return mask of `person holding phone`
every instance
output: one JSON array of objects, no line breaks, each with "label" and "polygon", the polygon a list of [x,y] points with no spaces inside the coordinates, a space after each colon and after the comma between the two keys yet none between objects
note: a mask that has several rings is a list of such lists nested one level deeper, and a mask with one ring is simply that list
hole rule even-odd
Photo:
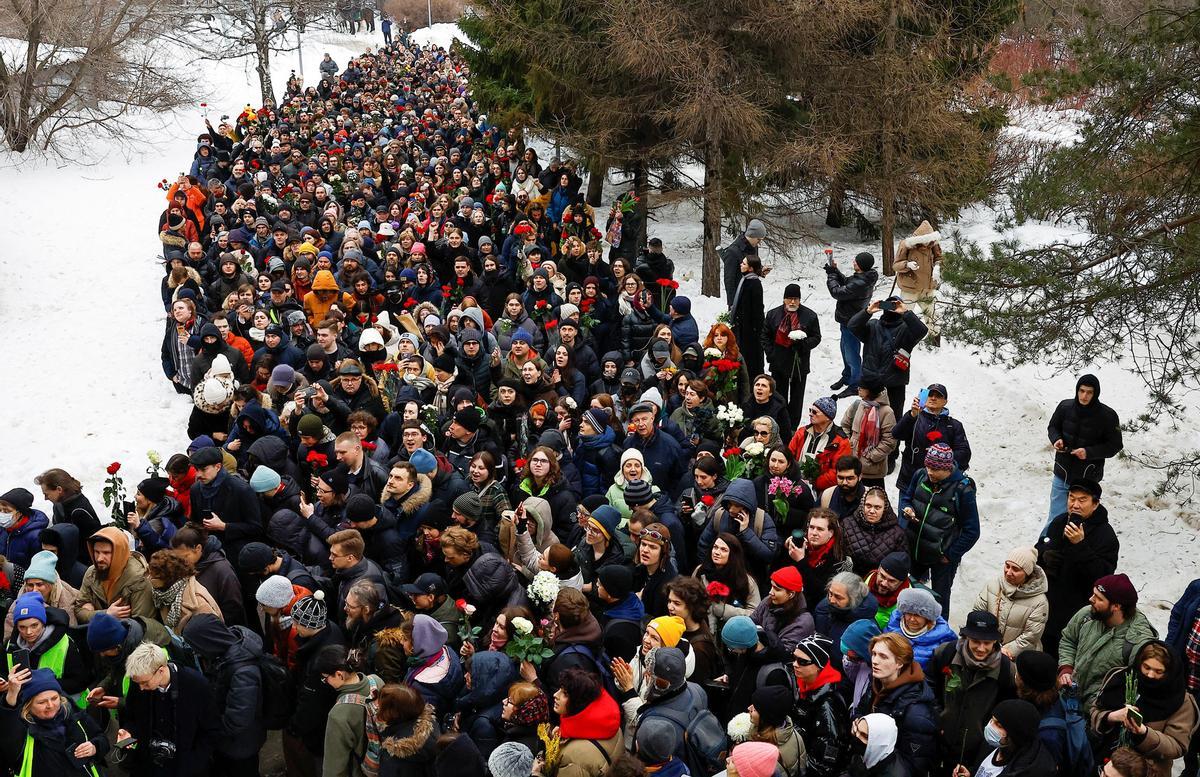
[{"label": "person holding phone", "polygon": [[[891,407],[898,411],[904,409],[906,388],[911,374],[911,355],[917,344],[928,335],[928,327],[895,295],[882,300],[877,300],[853,316],[845,325],[863,344],[861,383],[885,387]],[[873,317],[875,313],[881,313],[878,319]]]},{"label": "person holding phone", "polygon": [[[1190,739],[1189,732],[1195,732],[1200,715],[1195,698],[1188,692],[1186,663],[1173,648],[1160,640],[1151,640],[1140,646],[1126,667],[1111,671],[1106,678],[1091,713],[1091,726],[1101,739],[1100,760],[1106,760],[1115,748],[1126,743],[1140,754],[1150,759],[1153,765],[1152,777],[1170,777],[1174,761],[1186,754]],[[1135,702],[1128,701],[1127,690],[1131,680],[1136,689]]]},{"label": "person holding phone", "polygon": [[15,665],[8,673],[5,695],[0,706],[0,763],[7,772],[29,777],[99,776],[96,764],[103,764],[103,758],[109,748],[107,737],[88,716],[77,710],[64,694],[57,679],[49,669],[31,669]]}]

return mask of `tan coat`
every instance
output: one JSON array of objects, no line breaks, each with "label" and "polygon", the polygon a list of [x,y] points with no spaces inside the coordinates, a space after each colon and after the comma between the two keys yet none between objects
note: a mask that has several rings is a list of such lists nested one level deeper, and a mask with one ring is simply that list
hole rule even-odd
[{"label": "tan coat", "polygon": [[[125,604],[131,608],[130,617],[140,617],[152,618],[156,617],[156,610],[153,603],[152,590],[146,574],[148,565],[140,553],[135,552],[130,555],[114,590],[114,599],[123,599]],[[73,609],[76,620],[81,624],[88,623],[96,612],[107,609],[113,602],[106,597],[104,581],[96,576],[95,566],[91,566],[86,571]]]},{"label": "tan coat", "polygon": [[1002,646],[1014,660],[1023,650],[1041,650],[1041,638],[1045,628],[1048,614],[1047,578],[1041,566],[1035,566],[1034,571],[1021,586],[1015,588],[1006,582],[1002,573],[988,583],[979,594],[973,609],[979,611],[988,611],[997,616],[1002,634]]},{"label": "tan coat", "polygon": [[[1134,747],[1135,751],[1149,759],[1153,767],[1149,777],[1171,777],[1173,762],[1184,757],[1197,726],[1200,713],[1195,698],[1190,694],[1185,694],[1183,703],[1178,710],[1165,720],[1146,722],[1147,733]],[[1103,718],[1111,711],[1097,708],[1091,711],[1091,726],[1096,732],[1105,733],[1113,728],[1113,724],[1104,722]]]},{"label": "tan coat", "polygon": [[[862,477],[875,479],[887,477],[888,458],[898,444],[892,433],[896,422],[895,413],[888,403],[888,395],[885,390],[877,396],[879,434],[877,444],[859,456],[863,466]],[[854,402],[847,411],[840,425],[847,433],[851,442],[851,452],[857,455],[858,445],[862,422],[865,416],[865,407],[860,400]]]},{"label": "tan coat", "polygon": [[[64,581],[59,579],[50,590],[46,606],[58,608],[64,610],[67,614],[70,626],[79,626],[74,611],[76,599],[79,595],[79,591]],[[3,639],[7,644],[14,628],[13,619],[13,609],[9,608],[4,620],[3,633]]]},{"label": "tan coat", "polygon": [[[934,265],[942,260],[942,250],[938,241],[940,234],[934,231],[927,221],[923,221],[911,236],[901,241],[895,255],[893,266],[900,290],[924,296],[938,287],[933,278]],[[916,270],[909,267],[910,261],[917,265]]]},{"label": "tan coat", "polygon": [[[624,751],[624,741],[622,729],[618,727],[614,735],[606,740],[570,739],[565,741],[560,751],[560,759],[557,777],[600,777],[608,771],[611,760],[615,760]],[[610,756],[607,761],[597,748],[598,744]]]},{"label": "tan coat", "polygon": [[[205,587],[194,577],[189,578],[183,589],[182,594],[179,621],[172,630],[177,633],[181,632],[194,615],[205,613],[212,614],[223,622],[223,615],[215,600]],[[165,624],[169,611],[169,607],[159,607],[157,614],[158,620]]]}]

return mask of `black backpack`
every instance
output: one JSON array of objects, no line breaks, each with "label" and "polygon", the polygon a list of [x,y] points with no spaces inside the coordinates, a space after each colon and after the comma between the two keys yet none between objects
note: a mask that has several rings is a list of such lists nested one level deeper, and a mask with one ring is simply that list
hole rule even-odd
[{"label": "black backpack", "polygon": [[292,676],[276,656],[264,653],[258,660],[262,682],[263,709],[262,714],[265,727],[269,730],[280,730],[285,728],[293,713],[295,702],[295,690]]}]

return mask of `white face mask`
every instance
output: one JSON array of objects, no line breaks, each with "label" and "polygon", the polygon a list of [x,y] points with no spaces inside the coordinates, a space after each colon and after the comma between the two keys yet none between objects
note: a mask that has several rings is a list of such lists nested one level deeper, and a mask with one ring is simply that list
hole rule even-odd
[{"label": "white face mask", "polygon": [[16,521],[16,514],[9,512],[0,512],[0,527],[5,528],[11,527]]}]

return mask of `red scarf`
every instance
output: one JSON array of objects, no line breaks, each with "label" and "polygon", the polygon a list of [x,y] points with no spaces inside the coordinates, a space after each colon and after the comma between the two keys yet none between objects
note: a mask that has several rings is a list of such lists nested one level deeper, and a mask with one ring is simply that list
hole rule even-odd
[{"label": "red scarf", "polygon": [[774,334],[774,345],[782,347],[790,347],[792,343],[789,337],[789,333],[800,328],[798,312],[789,312],[785,311],[782,317],[779,325]]},{"label": "red scarf", "polygon": [[881,609],[885,609],[894,607],[901,591],[911,586],[908,580],[904,580],[898,588],[891,594],[883,594],[878,591],[876,578],[872,574],[869,586],[870,592],[874,595]]},{"label": "red scarf", "polygon": [[858,443],[856,449],[856,454],[859,458],[863,458],[865,453],[878,444],[880,432],[879,428],[878,403],[862,401],[864,412],[860,426]]},{"label": "red scarf", "polygon": [[833,538],[824,545],[814,550],[810,545],[806,553],[805,562],[811,569],[817,569],[822,565],[834,546],[834,539]]},{"label": "red scarf", "polygon": [[836,684],[841,682],[842,676],[828,661],[815,678],[810,683],[805,681],[799,677],[796,677],[798,695],[802,698],[826,685]]}]

